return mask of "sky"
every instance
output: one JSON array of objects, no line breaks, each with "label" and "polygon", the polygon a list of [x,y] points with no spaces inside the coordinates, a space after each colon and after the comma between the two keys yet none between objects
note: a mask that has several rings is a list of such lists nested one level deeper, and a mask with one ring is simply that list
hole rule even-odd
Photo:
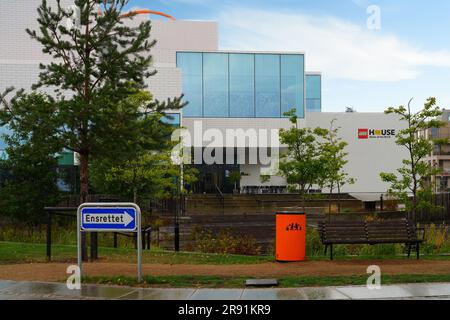
[{"label": "sky", "polygon": [[238,0],[130,0],[130,6],[161,11],[169,14],[180,20],[196,20],[217,21],[219,25],[219,49],[263,51],[284,51],[305,52],[306,71],[321,71],[323,75],[323,112],[342,112],[349,106],[360,112],[380,112],[391,106],[405,105],[413,97],[413,109],[418,110],[429,96],[436,97],[440,107],[450,109],[450,1],[444,0]]}]

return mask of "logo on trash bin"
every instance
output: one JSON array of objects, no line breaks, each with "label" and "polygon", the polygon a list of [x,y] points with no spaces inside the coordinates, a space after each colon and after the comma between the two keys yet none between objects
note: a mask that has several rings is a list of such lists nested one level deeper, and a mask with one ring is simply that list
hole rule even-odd
[{"label": "logo on trash bin", "polygon": [[302,230],[302,226],[300,224],[296,223],[291,223],[286,226],[286,231],[300,231]]}]

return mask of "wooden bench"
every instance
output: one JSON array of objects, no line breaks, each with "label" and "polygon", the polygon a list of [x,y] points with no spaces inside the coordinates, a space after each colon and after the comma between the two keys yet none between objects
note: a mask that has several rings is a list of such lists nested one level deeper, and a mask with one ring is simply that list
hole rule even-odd
[{"label": "wooden bench", "polygon": [[[405,243],[408,247],[408,259],[410,256],[412,246],[415,246],[418,260],[419,258],[420,243],[424,242],[425,232],[424,228],[416,228],[414,223],[407,219],[397,219],[393,220],[373,221],[323,221],[319,222],[319,232],[322,242],[325,246],[325,255],[330,245],[330,259],[333,260],[333,244],[367,244],[371,245],[391,243]],[[418,238],[418,231],[422,231],[422,237]]]}]

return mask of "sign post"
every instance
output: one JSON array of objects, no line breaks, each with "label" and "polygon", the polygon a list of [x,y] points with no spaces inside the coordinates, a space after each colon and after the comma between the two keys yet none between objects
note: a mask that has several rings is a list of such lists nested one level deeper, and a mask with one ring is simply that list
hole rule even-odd
[{"label": "sign post", "polygon": [[141,210],[136,204],[132,203],[84,203],[78,207],[77,214],[77,232],[78,266],[81,274],[82,269],[81,232],[137,232],[137,279],[140,283],[142,279],[142,253]]}]

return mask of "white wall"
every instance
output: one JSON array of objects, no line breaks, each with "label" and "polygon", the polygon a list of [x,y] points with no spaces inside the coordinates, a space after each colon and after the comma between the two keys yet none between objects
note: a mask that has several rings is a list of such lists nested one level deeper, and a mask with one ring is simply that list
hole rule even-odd
[{"label": "white wall", "polygon": [[406,124],[394,115],[386,115],[383,113],[307,113],[307,125],[311,127],[320,127],[329,128],[331,120],[336,119],[334,126],[340,127],[339,132],[340,136],[348,143],[346,150],[349,154],[346,169],[350,176],[357,179],[355,184],[344,188],[344,192],[384,192],[389,188],[387,184],[382,182],[379,176],[380,172],[395,172],[397,168],[402,167],[402,160],[407,158],[407,153],[406,149],[400,147],[395,144],[395,136],[388,139],[372,139],[362,140],[358,139],[358,129],[394,129],[398,130],[406,128]]},{"label": "white wall", "polygon": [[[39,71],[38,66],[40,62],[45,63],[51,61],[51,55],[43,54],[41,46],[37,41],[31,40],[25,29],[38,30],[37,17],[37,8],[42,0],[16,0],[12,1],[0,0],[0,60],[0,92],[11,86],[30,90],[32,84],[37,83]],[[152,21],[151,39],[158,40],[151,52],[153,59],[153,69],[157,69],[157,74],[147,80],[148,90],[152,92],[155,98],[161,100],[181,95],[181,73],[176,67],[176,50],[218,50],[218,28],[216,22],[194,21],[171,21],[158,19]],[[140,15],[126,21],[131,26],[135,26],[144,20],[156,17],[151,15]],[[72,4],[74,0],[62,0],[61,4],[65,8]],[[49,5],[55,5],[56,0],[48,0]]]},{"label": "white wall", "polygon": [[[379,176],[380,172],[396,172],[396,169],[402,166],[402,160],[408,157],[405,149],[398,147],[395,143],[395,135],[389,138],[360,140],[358,136],[358,129],[392,129],[399,130],[405,128],[406,124],[400,121],[396,115],[386,115],[382,113],[306,113],[306,119],[298,121],[300,126],[319,127],[329,129],[331,120],[335,119],[334,124],[335,128],[339,127],[339,136],[348,143],[346,150],[348,163],[345,169],[357,182],[353,185],[344,186],[342,192],[385,192],[389,186],[382,182]],[[203,133],[209,129],[218,129],[225,138],[226,129],[262,129],[287,128],[291,125],[287,119],[217,119],[184,118],[184,125],[189,131],[193,140],[195,133],[194,122],[201,123]],[[240,171],[250,175],[242,177],[241,186],[270,185],[285,185],[285,179],[278,177],[272,177],[269,183],[261,184],[260,179],[260,165],[243,164]],[[209,142],[203,140],[203,146],[207,146]],[[226,145],[224,140],[223,146],[231,147],[231,145]]]}]

